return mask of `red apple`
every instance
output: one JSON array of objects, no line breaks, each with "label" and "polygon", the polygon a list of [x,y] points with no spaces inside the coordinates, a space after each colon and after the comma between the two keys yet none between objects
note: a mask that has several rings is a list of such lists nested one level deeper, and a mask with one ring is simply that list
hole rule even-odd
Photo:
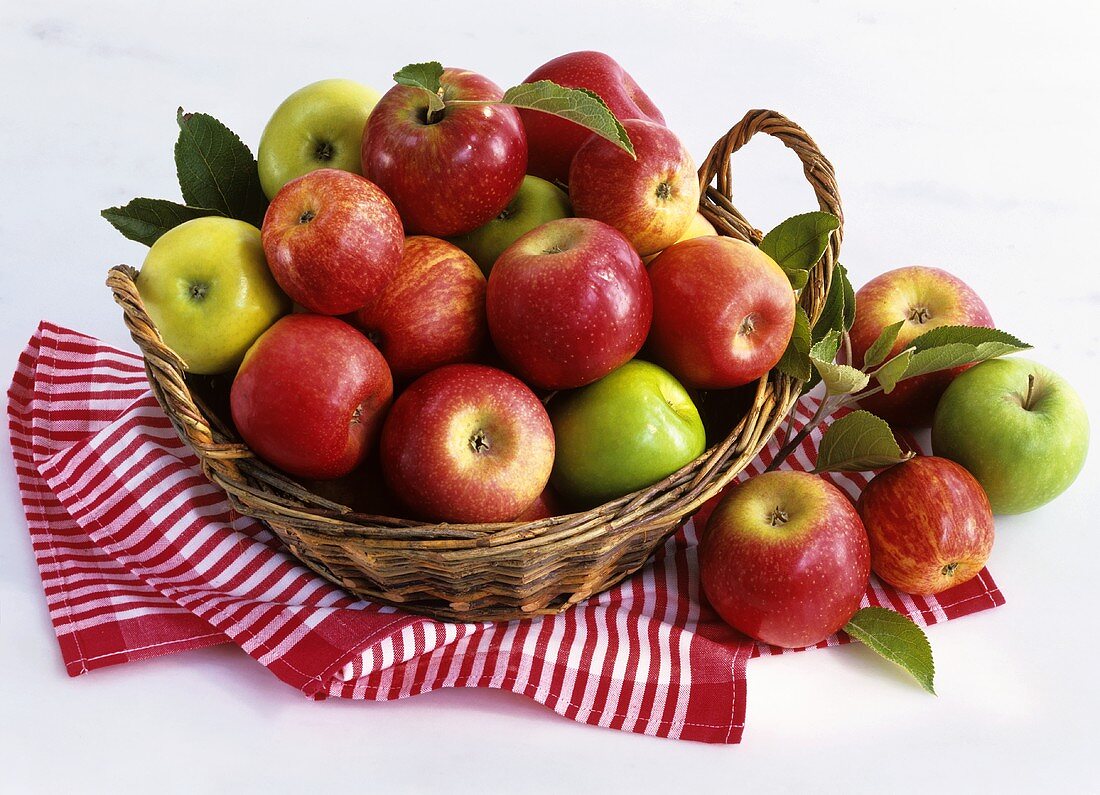
[{"label": "red apple", "polygon": [[634,357],[645,341],[652,313],[652,296],[648,277],[639,257],[623,235],[608,225],[590,219],[572,218],[551,221],[518,238],[496,261],[487,284],[487,310],[490,333],[498,351],[511,368],[527,382],[543,389],[573,388],[594,382]]},{"label": "red apple", "polygon": [[781,358],[791,336],[795,317],[795,297],[785,273],[770,257],[751,244],[728,237],[708,236],[681,241],[664,250],[651,264],[649,272],[653,288],[654,313],[649,345],[653,355],[687,386],[704,389],[723,389],[743,385],[764,376]]},{"label": "red apple", "polygon": [[262,242],[268,265],[281,288],[296,302],[313,312],[334,315],[349,312],[375,299],[391,278],[401,258],[403,231],[401,221],[393,204],[377,186],[361,176],[337,169],[319,169],[289,182],[275,195],[266,213],[262,229]]},{"label": "red apple", "polygon": [[[516,108],[492,104],[448,104],[441,112],[430,114],[425,90],[397,84],[385,94],[370,114],[365,131],[361,157],[365,175],[379,185],[396,205],[409,233],[446,237],[472,232],[500,214],[517,192],[526,173],[527,157],[526,137]],[[443,71],[441,82],[444,102],[499,101],[504,94],[498,86],[481,75],[465,70],[449,68]]]},{"label": "red apple", "polygon": [[485,311],[486,279],[477,264],[459,248],[440,239],[423,236],[406,238],[403,258],[395,275],[378,300],[355,313],[353,320],[381,350],[396,380],[407,381],[442,365],[473,360],[481,350],[487,334]]},{"label": "red apple", "polygon": [[[524,82],[550,80],[564,87],[588,89],[599,95],[619,120],[642,119],[664,124],[664,117],[629,74],[611,57],[600,52],[582,51],[560,56],[537,68]],[[551,181],[566,182],[573,156],[591,134],[589,130],[565,119],[544,113],[523,109],[520,113],[527,135],[529,154],[529,173]]]},{"label": "red apple", "polygon": [[675,243],[687,229],[698,212],[700,189],[694,162],[680,140],[664,126],[644,120],[626,120],[623,124],[635,148],[636,159],[605,138],[593,134],[578,150],[570,168],[569,189],[575,215],[601,220],[622,232],[642,257],[653,254]]},{"label": "red apple", "polygon": [[363,461],[372,448],[392,396],[392,378],[382,355],[362,334],[340,319],[318,315],[294,314],[282,318],[257,339],[246,355],[230,389],[230,405],[233,421],[242,438],[259,457],[295,476],[317,479],[337,478],[349,473]]},{"label": "red apple", "polygon": [[857,505],[870,540],[872,570],[878,577],[904,592],[923,595],[935,594],[971,579],[982,570],[991,552],[994,540],[993,516],[988,498],[978,481],[963,467],[947,459],[930,456],[919,456],[878,473],[864,489]]},{"label": "red apple", "polygon": [[384,426],[381,443],[381,457],[384,476],[392,492],[414,512],[430,520],[465,523],[509,521],[521,514],[543,492],[551,471],[554,454],[554,438],[550,421],[541,402],[520,380],[500,370],[476,364],[454,364],[432,371],[411,384],[396,400]]},{"label": "red apple", "polygon": [[[940,269],[921,266],[911,266],[888,271],[867,282],[856,294],[856,316],[850,334],[853,362],[861,367],[866,352],[887,326],[904,321],[889,357],[900,353],[918,336],[938,326],[949,325],[994,326],[989,311],[979,296],[960,279]],[[956,368],[902,380],[890,394],[876,394],[860,400],[860,405],[893,424],[903,426],[930,426],[938,400],[952,380],[968,367]]]},{"label": "red apple", "polygon": [[558,497],[549,484],[538,497],[520,514],[514,520],[518,522],[531,522],[560,515],[564,513]]},{"label": "red apple", "polygon": [[805,472],[777,471],[763,474],[730,488],[709,518],[699,552],[701,585],[710,603],[727,624],[754,638],[781,647],[799,648],[816,644],[842,628],[857,610],[867,587],[870,573],[868,539],[857,512],[843,492],[820,477]]}]

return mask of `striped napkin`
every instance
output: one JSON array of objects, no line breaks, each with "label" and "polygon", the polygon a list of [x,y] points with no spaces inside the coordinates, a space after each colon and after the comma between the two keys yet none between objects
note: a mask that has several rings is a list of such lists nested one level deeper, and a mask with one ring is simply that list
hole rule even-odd
[{"label": "striped napkin", "polygon": [[[355,598],[300,565],[260,523],[232,512],[220,491],[206,480],[148,389],[141,359],[78,333],[43,322],[22,355],[9,392],[9,423],[14,459],[33,548],[65,667],[73,677],[99,667],[226,642],[234,643],[281,680],[312,698],[398,699],[443,687],[491,687],[522,694],[566,717],[584,723],[655,736],[716,743],[739,743],[744,728],[747,660],[784,651],[753,642],[723,624],[700,598],[695,545],[707,508],[670,538],[642,570],[620,585],[560,615],[503,623],[442,623]],[[890,607],[926,626],[1004,603],[987,570],[977,578],[937,597],[909,597],[873,580],[864,603]],[[809,469],[819,431],[786,465]],[[865,474],[830,476],[852,496],[867,482]],[[777,448],[774,440],[744,476],[761,471]],[[809,397],[797,408],[796,419],[807,420],[816,405]],[[817,645],[823,647],[848,642],[839,635]]]}]

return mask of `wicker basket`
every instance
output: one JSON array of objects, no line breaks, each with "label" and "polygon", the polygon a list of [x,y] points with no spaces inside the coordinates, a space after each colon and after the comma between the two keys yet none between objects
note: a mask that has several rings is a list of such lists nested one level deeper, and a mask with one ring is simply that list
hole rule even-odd
[{"label": "wicker basket", "polygon": [[[774,371],[756,384],[743,415],[728,418],[729,434],[693,462],[656,484],[586,512],[529,522],[476,525],[426,524],[410,520],[361,514],[313,494],[258,459],[196,394],[179,357],[165,345],[143,307],[132,268],[118,265],[109,272],[108,283],[143,356],[152,390],[183,439],[196,454],[207,477],[226,491],[234,510],[265,522],[306,565],[357,595],[448,621],[504,620],[558,612],[613,585],[641,567],[655,549],[707,500],[718,493],[755,457],[786,416],[799,396],[800,383]],[[758,244],[762,235],[732,206],[730,157],[759,132],[775,136],[798,155],[822,209],[843,219],[833,169],[804,130],[776,112],[754,109],[715,144],[699,171],[703,194],[699,208],[721,233]],[[839,229],[821,261],[815,265],[800,300],[813,320],[820,314],[841,240]]]}]

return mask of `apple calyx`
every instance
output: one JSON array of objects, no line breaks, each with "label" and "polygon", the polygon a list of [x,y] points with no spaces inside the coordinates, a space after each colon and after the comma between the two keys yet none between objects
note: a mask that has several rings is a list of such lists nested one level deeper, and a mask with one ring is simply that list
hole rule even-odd
[{"label": "apple calyx", "polygon": [[789,521],[789,515],[782,507],[777,505],[768,516],[768,522],[771,527],[778,527],[784,525]]},{"label": "apple calyx", "polygon": [[739,328],[738,334],[742,336],[748,336],[754,333],[755,329],[755,315],[751,314],[744,318]]},{"label": "apple calyx", "polygon": [[469,445],[475,454],[482,454],[488,452],[491,446],[484,429],[478,429],[470,438]]},{"label": "apple calyx", "polygon": [[203,300],[206,296],[208,289],[208,285],[204,283],[196,283],[191,285],[189,292],[192,299],[198,301]]},{"label": "apple calyx", "polygon": [[960,564],[956,561],[944,565],[941,569],[941,574],[946,577],[952,577]]},{"label": "apple calyx", "polygon": [[663,201],[668,200],[672,194],[672,189],[667,181],[663,181],[657,185],[655,193],[657,199]]},{"label": "apple calyx", "polygon": [[316,217],[314,212],[311,210],[305,210],[299,217],[298,221],[300,225],[306,224],[313,220]]},{"label": "apple calyx", "polygon": [[331,142],[327,141],[319,141],[314,152],[315,159],[321,162],[328,162],[335,156],[335,149]]},{"label": "apple calyx", "polygon": [[919,325],[922,325],[928,322],[932,318],[930,311],[924,307],[912,307],[908,316],[908,320]]},{"label": "apple calyx", "polygon": [[361,403],[354,408],[350,424],[355,425],[361,424],[361,419],[363,411],[363,404]]}]

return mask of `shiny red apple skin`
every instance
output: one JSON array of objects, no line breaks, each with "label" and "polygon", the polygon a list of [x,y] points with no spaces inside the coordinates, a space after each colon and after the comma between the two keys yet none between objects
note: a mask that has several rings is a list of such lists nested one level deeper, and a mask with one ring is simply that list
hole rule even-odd
[{"label": "shiny red apple skin", "polygon": [[555,491],[548,485],[539,496],[520,514],[515,518],[515,522],[531,522],[564,514],[565,512]]},{"label": "shiny red apple skin", "polygon": [[750,637],[781,647],[800,648],[816,644],[842,628],[858,608],[869,582],[869,542],[856,510],[843,492],[823,479],[807,472],[777,471],[763,474],[732,487],[710,516],[699,551],[701,584],[707,599],[724,621]]},{"label": "shiny red apple skin", "polygon": [[361,464],[374,446],[393,393],[391,374],[381,354],[360,332],[338,318],[308,314],[292,314],[281,319],[259,337],[247,353],[230,389],[230,407],[234,424],[247,445],[263,459],[293,475],[314,480],[342,477]]},{"label": "shiny red apple skin", "polygon": [[381,440],[381,458],[384,477],[392,492],[417,515],[429,520],[465,523],[509,521],[520,515],[543,492],[551,471],[554,454],[553,430],[543,404],[520,380],[500,370],[476,364],[454,364],[434,370],[412,383],[396,400],[385,423]]},{"label": "shiny red apple skin", "polygon": [[[549,80],[567,88],[586,88],[600,96],[619,120],[642,119],[663,125],[666,121],[660,111],[629,74],[611,57],[601,52],[581,51],[560,56],[537,68],[524,82]],[[543,179],[567,183],[571,163],[576,152],[592,134],[589,130],[565,119],[536,111],[521,109],[520,115],[527,134],[529,157],[528,172]]]},{"label": "shiny red apple skin", "polygon": [[635,356],[647,337],[652,313],[652,295],[648,275],[636,251],[618,230],[592,219],[571,218],[551,221],[520,237],[497,259],[487,283],[487,310],[490,334],[498,352],[512,370],[526,382],[541,389],[572,389],[596,381]]},{"label": "shiny red apple skin", "polygon": [[950,460],[932,456],[919,456],[879,472],[864,489],[857,506],[870,540],[872,570],[882,580],[907,593],[922,595],[936,594],[970,580],[982,570],[991,553],[994,541],[994,521],[989,501],[980,484],[965,468]]},{"label": "shiny red apple skin", "polygon": [[622,123],[634,145],[636,158],[602,137],[593,135],[578,150],[570,168],[569,189],[575,215],[600,220],[614,227],[624,234],[642,257],[652,255],[678,241],[698,212],[700,189],[694,161],[677,136],[664,126],[643,120],[628,120]]},{"label": "shiny red apple skin", "polygon": [[482,350],[488,334],[485,307],[486,279],[477,264],[459,248],[443,240],[426,236],[414,236],[406,239],[403,258],[395,274],[377,301],[355,312],[352,322],[367,333],[386,359],[396,381],[405,382],[443,365],[475,360]]},{"label": "shiny red apple skin", "polygon": [[780,360],[791,336],[795,317],[795,297],[785,273],[770,257],[751,244],[728,237],[708,236],[681,241],[664,250],[650,265],[649,272],[654,294],[654,312],[649,347],[656,359],[687,386],[702,389],[726,389],[749,383],[766,374]]},{"label": "shiny red apple skin", "polygon": [[[424,90],[397,84],[385,94],[370,114],[364,134],[362,157],[364,174],[378,185],[396,204],[408,233],[445,237],[464,234],[477,229],[500,214],[516,194],[526,172],[527,156],[526,136],[516,108],[490,104],[454,105],[446,107],[437,121],[427,124],[428,102]],[[502,99],[503,91],[487,78],[467,70],[448,68],[440,78],[445,100],[483,100],[494,102]]]},{"label": "shiny red apple skin", "polygon": [[[918,336],[938,326],[955,325],[993,327],[993,320],[987,307],[977,293],[961,280],[942,269],[923,266],[909,266],[882,273],[861,287],[856,294],[856,315],[850,334],[853,362],[862,367],[865,354],[884,328],[899,321],[905,320],[889,356],[899,354]],[[947,387],[968,365],[902,380],[890,394],[879,393],[860,400],[860,406],[883,418],[893,425],[904,427],[920,427],[930,425],[938,401]]]},{"label": "shiny red apple skin", "polygon": [[262,227],[262,241],[268,265],[281,288],[296,302],[314,313],[336,315],[349,312],[375,299],[391,278],[401,260],[403,229],[396,208],[386,195],[374,184],[361,176],[337,169],[319,169],[285,184],[269,205]]}]

